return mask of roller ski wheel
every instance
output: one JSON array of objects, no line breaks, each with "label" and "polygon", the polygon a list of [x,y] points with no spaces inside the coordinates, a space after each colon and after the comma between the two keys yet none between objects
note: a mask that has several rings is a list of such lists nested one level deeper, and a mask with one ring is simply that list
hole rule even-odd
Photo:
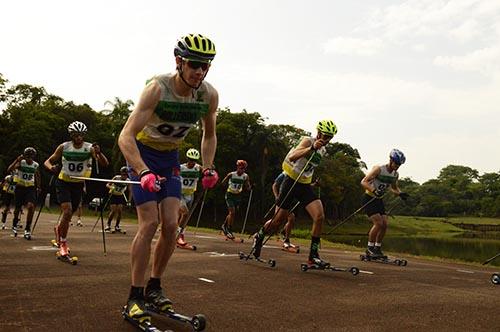
[{"label": "roller ski wheel", "polygon": [[500,274],[498,273],[493,273],[491,277],[491,282],[495,285],[499,285],[500,283]]},{"label": "roller ski wheel", "polygon": [[117,234],[115,233],[126,235],[127,233],[127,231],[125,230],[116,230],[116,229],[109,232],[112,234]]},{"label": "roller ski wheel", "polygon": [[256,257],[250,254],[251,255],[248,255],[242,252],[239,252],[239,256],[240,260],[253,260],[260,263],[268,265],[271,267],[275,267],[276,265],[276,261],[273,259],[266,260],[259,258],[261,257]]},{"label": "roller ski wheel", "polygon": [[78,257],[76,256],[64,255],[64,256],[59,253],[61,252],[56,252],[56,256],[58,260],[68,263],[72,265],[77,265],[78,261]]},{"label": "roller ski wheel", "polygon": [[389,258],[386,256],[372,256],[364,254],[363,253],[360,257],[361,261],[372,262],[395,265],[400,266],[407,266],[408,262],[404,259],[393,259]]},{"label": "roller ski wheel", "polygon": [[206,326],[206,319],[204,315],[200,314],[195,315],[192,317],[180,314],[171,309],[163,311],[153,305],[147,302],[146,307],[148,311],[153,312],[161,316],[182,322],[190,324],[194,331],[203,331]]},{"label": "roller ski wheel", "polygon": [[225,241],[231,241],[237,243],[243,243],[244,241],[244,239],[239,237],[235,237],[235,236],[232,237],[228,235],[222,234],[223,237]]}]

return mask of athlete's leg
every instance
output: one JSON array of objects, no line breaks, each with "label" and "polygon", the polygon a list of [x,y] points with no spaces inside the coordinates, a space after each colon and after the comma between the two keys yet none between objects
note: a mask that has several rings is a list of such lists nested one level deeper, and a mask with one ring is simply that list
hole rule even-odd
[{"label": "athlete's leg", "polygon": [[234,206],[232,207],[228,207],[228,213],[225,219],[225,225],[230,229],[233,224],[235,217],[236,208]]},{"label": "athlete's leg", "polygon": [[151,277],[154,278],[161,278],[169,260],[175,248],[175,242],[180,201],[177,197],[167,197],[160,202],[159,207],[161,227],[161,233],[154,250]]},{"label": "athlete's leg", "polygon": [[69,226],[73,212],[72,209],[72,203],[70,202],[64,202],[60,204],[60,205],[62,212],[62,213],[61,217],[57,226],[57,235],[58,233],[60,239],[57,240],[60,240],[65,241],[67,237]]},{"label": "athlete's leg", "polygon": [[33,202],[28,202],[26,206],[27,206],[28,213],[27,214],[26,224],[25,231],[31,231],[31,225],[32,223],[35,210],[35,206]]},{"label": "athlete's leg", "polygon": [[379,235],[381,232],[385,233],[384,227],[385,228],[383,216],[378,213],[370,216],[369,218],[373,225],[370,230],[368,236],[368,240],[373,243],[378,242]]},{"label": "athlete's leg", "polygon": [[320,199],[316,199],[306,205],[305,209],[309,214],[313,221],[312,230],[311,244],[309,256],[309,262],[319,265],[324,266],[328,265],[328,263],[321,260],[319,257],[320,237],[324,220],[325,219],[323,206]]},{"label": "athlete's leg", "polygon": [[108,228],[111,227],[111,224],[116,212],[116,204],[111,204],[110,207],[110,211],[108,215],[107,224]]},{"label": "athlete's leg", "polygon": [[295,219],[295,214],[292,212],[288,214],[287,222],[284,228],[285,240],[289,240],[290,235],[294,225]]},{"label": "athlete's leg", "polygon": [[131,245],[131,279],[133,287],[145,287],[145,273],[148,266],[151,252],[151,242],[155,234],[159,222],[158,209],[156,201],[150,201],[136,206],[136,208],[138,219],[138,230]]},{"label": "athlete's leg", "polygon": [[115,208],[116,219],[115,228],[120,228],[121,217],[122,215],[123,205],[121,204],[117,204]]}]

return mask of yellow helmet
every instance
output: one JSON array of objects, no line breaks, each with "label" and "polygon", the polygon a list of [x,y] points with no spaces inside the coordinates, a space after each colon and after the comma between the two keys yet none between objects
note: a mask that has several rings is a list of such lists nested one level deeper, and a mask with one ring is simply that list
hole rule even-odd
[{"label": "yellow helmet", "polygon": [[215,46],[213,42],[208,38],[200,34],[189,34],[182,37],[177,41],[174,51],[174,55],[184,58],[197,61],[207,62],[211,62],[214,58],[216,54]]},{"label": "yellow helmet", "polygon": [[334,137],[337,132],[337,128],[335,124],[332,120],[321,120],[316,127],[318,131],[326,135]]},{"label": "yellow helmet", "polygon": [[197,160],[200,158],[200,154],[199,151],[193,148],[191,148],[186,152],[186,156],[188,159]]}]

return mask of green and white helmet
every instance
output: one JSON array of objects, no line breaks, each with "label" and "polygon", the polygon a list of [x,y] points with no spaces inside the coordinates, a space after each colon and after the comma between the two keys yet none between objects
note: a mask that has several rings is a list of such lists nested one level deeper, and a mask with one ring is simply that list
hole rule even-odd
[{"label": "green and white helmet", "polygon": [[323,134],[330,136],[335,136],[337,132],[337,128],[335,124],[332,120],[320,120],[318,124],[316,128],[317,128],[317,130]]},{"label": "green and white helmet", "polygon": [[187,151],[186,156],[189,159],[195,160],[199,160],[200,156],[200,155],[199,151],[193,148],[191,148]]}]

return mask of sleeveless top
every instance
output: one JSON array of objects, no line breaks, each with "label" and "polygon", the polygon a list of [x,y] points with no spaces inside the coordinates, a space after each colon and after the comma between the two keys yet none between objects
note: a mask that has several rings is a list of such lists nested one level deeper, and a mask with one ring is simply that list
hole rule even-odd
[{"label": "sleeveless top", "polygon": [[[293,163],[290,159],[290,154],[294,151],[296,147],[292,148],[288,153],[285,158],[282,164],[282,168],[284,173],[291,178],[299,183],[308,184],[312,183],[312,177],[315,169],[319,164],[322,158],[326,153],[326,149],[323,145],[322,147],[314,152],[312,157],[310,161],[305,168],[303,172],[302,171],[308,160],[311,156],[305,156],[300,158]],[[311,142],[311,146],[317,139],[312,137],[307,137]]]},{"label": "sleeveless top", "polygon": [[248,178],[248,176],[245,172],[240,175],[237,174],[237,171],[233,171],[232,173],[231,171],[231,175],[229,178],[227,192],[234,194],[239,194],[242,192],[244,183]]},{"label": "sleeveless top", "polygon": [[160,100],[153,113],[143,129],[136,135],[136,139],[143,144],[160,151],[167,151],[176,150],[182,142],[189,131],[200,119],[208,113],[210,100],[215,90],[208,82],[203,81],[199,89],[195,90],[192,96],[185,97],[175,94],[174,89],[174,81],[175,73],[160,75],[151,79],[159,83],[161,91]]},{"label": "sleeveless top", "polygon": [[35,185],[35,174],[39,166],[38,162],[33,161],[31,165],[27,163],[25,159],[22,159],[20,163],[20,167],[18,169],[18,175],[17,185],[19,185],[25,187],[31,187]]},{"label": "sleeveless top", "polygon": [[[380,165],[381,172],[377,176],[377,177],[370,182],[374,187],[375,189],[380,191],[384,193],[384,195],[387,189],[387,188],[397,181],[399,175],[397,171],[393,170],[392,172],[388,172],[387,169],[387,165]],[[370,196],[375,197],[373,193],[367,190],[364,192]]]},{"label": "sleeveless top", "polygon": [[[112,187],[110,188],[109,193],[116,196],[122,196],[128,188],[128,184],[122,183],[112,183]],[[120,180],[129,181],[130,179],[128,177],[124,179],[122,179],[121,175],[116,175],[111,179],[114,180]]]},{"label": "sleeveless top", "polygon": [[67,142],[63,143],[62,164],[62,168],[59,174],[58,178],[66,182],[82,182],[85,180],[75,179],[71,178],[71,176],[90,177],[92,168],[92,160],[91,148],[92,144],[84,141],[81,148],[75,148],[72,141]]},{"label": "sleeveless top", "polygon": [[196,193],[198,180],[200,179],[202,170],[202,166],[198,164],[195,164],[192,169],[188,167],[188,162],[180,165],[180,172],[182,187],[182,195],[193,195],[195,191]]}]

